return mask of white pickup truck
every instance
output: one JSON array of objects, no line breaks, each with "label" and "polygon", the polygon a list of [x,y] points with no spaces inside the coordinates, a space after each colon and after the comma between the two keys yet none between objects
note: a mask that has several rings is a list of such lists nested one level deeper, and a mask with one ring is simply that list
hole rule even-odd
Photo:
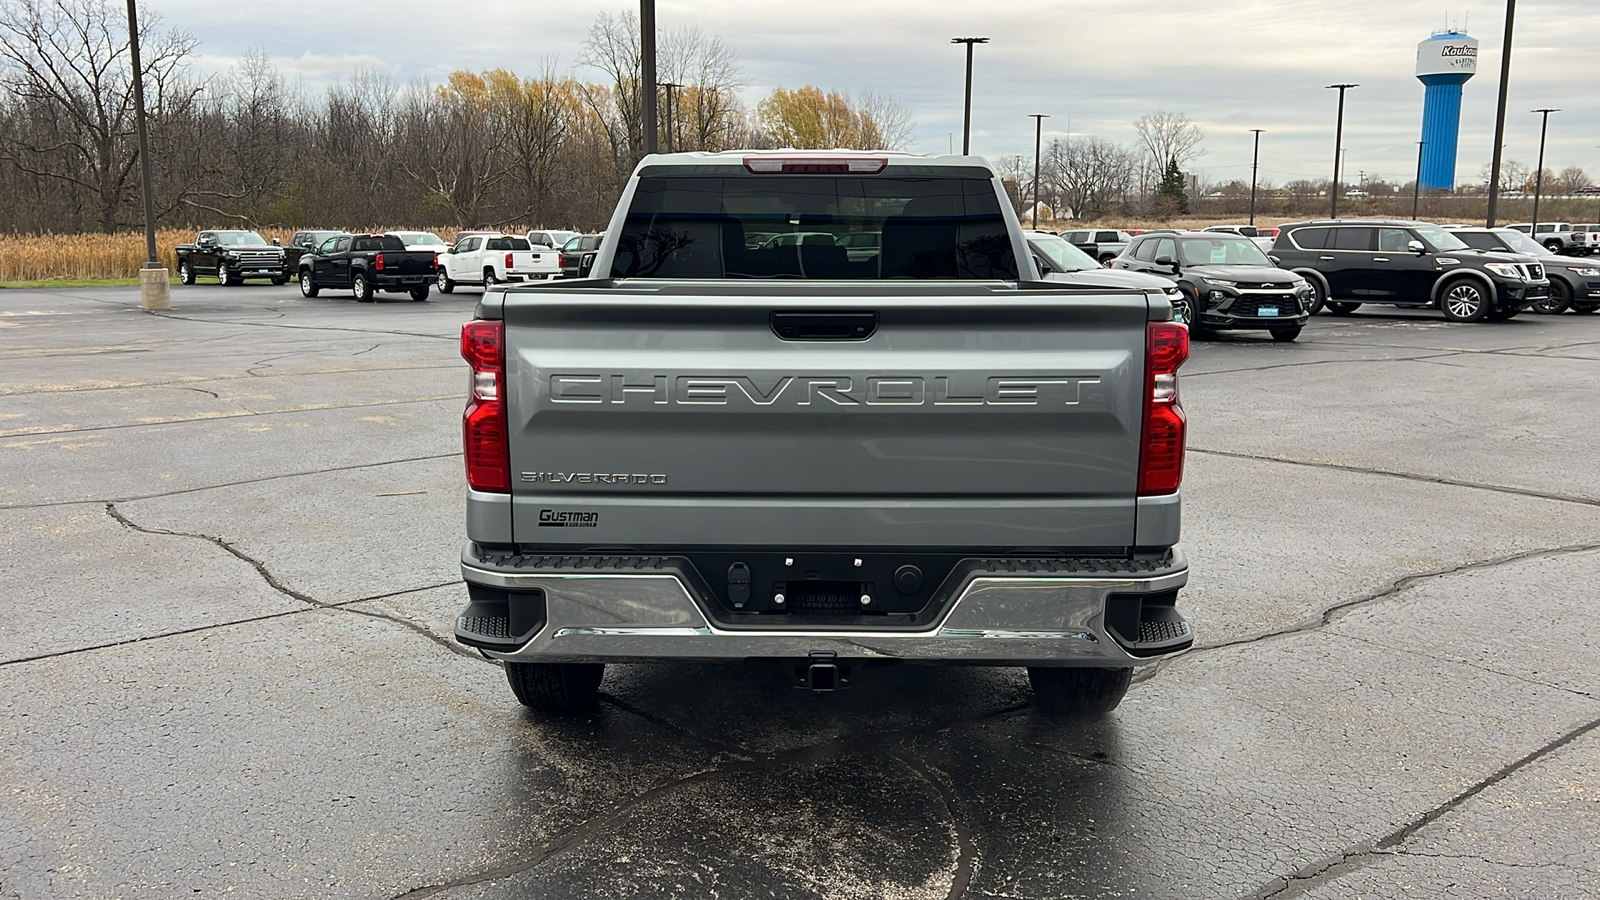
[{"label": "white pickup truck", "polygon": [[500,283],[537,282],[551,280],[561,273],[559,253],[552,249],[531,247],[526,237],[495,232],[463,232],[448,251],[440,254],[436,285],[441,293],[451,293],[458,284],[482,285],[486,288]]},{"label": "white pickup truck", "polygon": [[1535,226],[1530,223],[1516,223],[1507,227],[1528,234],[1552,252],[1573,255],[1590,255],[1600,249],[1600,224],[1572,224],[1560,222],[1539,222],[1535,234]]}]

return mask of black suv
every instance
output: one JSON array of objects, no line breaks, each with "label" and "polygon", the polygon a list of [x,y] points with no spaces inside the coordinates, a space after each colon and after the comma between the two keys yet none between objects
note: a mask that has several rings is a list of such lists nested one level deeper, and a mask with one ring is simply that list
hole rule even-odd
[{"label": "black suv", "polygon": [[1137,235],[1123,253],[1112,262],[1111,267],[1164,276],[1176,280],[1182,299],[1173,303],[1197,337],[1210,329],[1264,329],[1277,341],[1294,341],[1311,314],[1314,291],[1304,278],[1276,266],[1250,238],[1236,234],[1216,232],[1156,232]]},{"label": "black suv", "polygon": [[1335,315],[1348,315],[1364,303],[1380,303],[1405,307],[1440,308],[1447,320],[1465,322],[1513,318],[1529,304],[1548,296],[1549,286],[1543,266],[1535,257],[1477,251],[1438,225],[1414,221],[1336,219],[1283,225],[1270,253],[1279,264],[1309,280],[1316,293],[1312,312],[1325,308]]},{"label": "black suv", "polygon": [[1550,283],[1548,297],[1533,301],[1532,308],[1536,313],[1559,314],[1569,309],[1586,315],[1600,310],[1600,263],[1589,259],[1560,256],[1543,246],[1526,234],[1510,228],[1450,228],[1450,233],[1475,249],[1495,253],[1518,254],[1538,258]]}]

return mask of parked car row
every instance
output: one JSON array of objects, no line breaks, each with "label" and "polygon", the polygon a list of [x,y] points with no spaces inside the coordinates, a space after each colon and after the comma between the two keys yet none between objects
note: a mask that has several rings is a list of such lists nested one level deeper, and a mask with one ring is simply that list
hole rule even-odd
[{"label": "parked car row", "polygon": [[492,286],[497,284],[546,281],[561,277],[586,277],[601,236],[546,230],[521,235],[494,231],[462,231],[451,245],[432,232],[404,231],[368,234],[313,229],[294,232],[287,246],[248,230],[207,230],[199,232],[194,242],[177,246],[179,282],[193,285],[198,277],[216,277],[220,285],[237,285],[251,279],[266,279],[279,286],[294,278],[306,298],[318,297],[323,290],[350,291],[359,301],[372,301],[378,293],[405,293],[419,301],[426,299],[432,286],[447,294],[459,285]]}]

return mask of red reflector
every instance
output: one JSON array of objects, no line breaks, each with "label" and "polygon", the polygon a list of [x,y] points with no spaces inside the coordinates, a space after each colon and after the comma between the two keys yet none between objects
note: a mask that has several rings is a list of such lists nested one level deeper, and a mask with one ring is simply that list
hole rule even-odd
[{"label": "red reflector", "polygon": [[384,271],[384,257],[382,253],[378,253],[375,258],[375,269],[378,271]]},{"label": "red reflector", "polygon": [[[509,438],[505,409],[504,326],[500,320],[474,320],[463,324],[461,336],[461,354],[473,370],[473,395],[463,414],[463,442],[467,479],[472,489],[485,492],[510,493]],[[489,396],[488,384],[478,385],[479,374],[491,374],[494,381],[493,397]]]},{"label": "red reflector", "polygon": [[1147,326],[1146,383],[1141,443],[1138,494],[1142,496],[1168,494],[1177,491],[1181,483],[1186,439],[1186,418],[1177,397],[1177,371],[1189,356],[1189,334],[1186,326],[1170,322],[1155,322]]},{"label": "red reflector", "polygon": [[745,157],[743,162],[746,169],[754,174],[877,174],[883,171],[889,161],[885,158],[876,157],[841,158],[836,157]]}]

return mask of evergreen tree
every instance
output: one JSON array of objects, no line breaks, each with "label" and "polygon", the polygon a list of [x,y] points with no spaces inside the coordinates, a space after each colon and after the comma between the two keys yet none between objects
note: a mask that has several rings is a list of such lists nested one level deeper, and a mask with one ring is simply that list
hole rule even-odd
[{"label": "evergreen tree", "polygon": [[1169,161],[1164,172],[1157,192],[1159,197],[1164,199],[1162,206],[1176,209],[1177,214],[1187,214],[1189,210],[1188,199],[1185,189],[1185,180],[1175,157],[1169,157]]}]

